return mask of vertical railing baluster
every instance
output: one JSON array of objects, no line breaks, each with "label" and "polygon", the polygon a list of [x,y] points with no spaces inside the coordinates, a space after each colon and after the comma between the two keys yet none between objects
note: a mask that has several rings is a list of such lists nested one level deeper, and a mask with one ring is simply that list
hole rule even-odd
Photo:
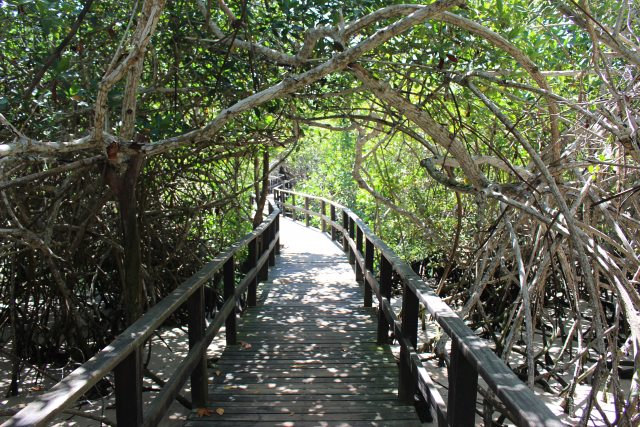
[{"label": "vertical railing baluster", "polygon": [[330,207],[330,217],[332,222],[331,227],[331,238],[334,242],[337,238],[337,231],[336,227],[334,227],[333,223],[336,219],[336,215],[335,206],[332,204]]},{"label": "vertical railing baluster", "polygon": [[[269,226],[269,238],[267,244],[267,249],[268,251],[271,244],[271,242],[275,239],[276,231],[276,227],[275,222],[272,222]],[[274,250],[269,251],[268,261],[268,265],[271,266],[275,266],[275,244],[274,246]]]},{"label": "vertical railing baluster", "polygon": [[[356,230],[356,248],[361,257],[364,253],[363,240],[363,233],[361,227],[357,225]],[[356,281],[363,281],[364,273],[362,269],[362,265],[358,262],[356,262]]]},{"label": "vertical railing baluster", "polygon": [[114,370],[116,406],[116,421],[118,425],[126,427],[137,427],[141,425],[143,420],[142,397],[142,376],[141,353],[140,346],[134,350],[124,359],[120,362]]},{"label": "vertical railing baluster", "polygon": [[[268,251],[269,245],[269,231],[268,227],[264,229],[260,235],[259,252],[258,258],[262,257],[265,252]],[[265,262],[262,267],[259,271],[258,277],[260,281],[268,281],[268,276],[269,262]]]},{"label": "vertical railing baluster", "polygon": [[343,231],[342,235],[343,245],[343,252],[347,252],[349,248],[348,238],[349,226],[349,218],[347,212],[343,210],[342,215],[342,219]]},{"label": "vertical railing baluster", "polygon": [[[305,226],[308,227],[309,225],[309,220],[310,216],[308,212],[305,212]],[[309,211],[309,197],[307,196],[305,196],[305,210]]]},{"label": "vertical railing baluster", "polygon": [[[380,254],[380,274],[379,283],[381,296],[391,301],[392,281],[392,272],[393,272],[391,264],[382,252]],[[379,304],[378,332],[377,337],[377,344],[389,344],[389,322],[383,310],[382,299],[380,299]]]},{"label": "vertical railing baluster", "polygon": [[459,349],[459,343],[457,338],[453,335],[451,345],[450,363],[448,373],[449,387],[447,409],[448,425],[458,427],[469,427],[475,425],[475,412],[477,391],[478,373],[464,355]]},{"label": "vertical railing baluster", "polygon": [[[257,246],[258,237],[256,237],[248,243],[248,266],[249,270],[255,268],[257,264],[258,253]],[[258,277],[257,273],[256,276],[250,282],[248,286],[247,295],[247,305],[251,307],[256,306],[257,302],[257,287]]]},{"label": "vertical railing baluster", "polygon": [[[223,292],[225,301],[234,298],[235,290],[235,265],[234,256],[233,256],[223,265]],[[237,332],[236,309],[235,303],[225,322],[226,330],[226,341],[227,345],[235,345],[237,342]]]},{"label": "vertical railing baluster", "polygon": [[[278,232],[280,228],[280,214],[282,213],[278,213],[274,221],[276,225],[275,228],[276,232]],[[279,237],[278,237],[275,244],[275,254],[280,254],[280,250]]]},{"label": "vertical railing baluster", "polygon": [[324,200],[321,200],[321,212],[320,210],[321,216],[321,227],[322,233],[325,233],[326,231],[326,222],[324,218],[324,217],[326,214],[326,205]]},{"label": "vertical railing baluster", "polygon": [[293,194],[291,195],[292,199],[291,205],[293,206],[292,211],[292,220],[295,221],[296,221],[296,217],[295,200],[295,195]]},{"label": "vertical railing baluster", "polygon": [[[191,349],[204,339],[206,326],[205,321],[205,304],[204,285],[201,285],[189,298],[187,303],[188,307],[188,327],[189,349]],[[205,353],[194,369],[191,374],[191,394],[194,407],[205,407],[208,403],[207,357]]]},{"label": "vertical railing baluster", "polygon": [[[407,340],[414,349],[417,345],[418,313],[419,311],[419,300],[407,283],[403,282],[403,289],[402,311],[401,332],[401,340]],[[409,353],[405,346],[404,342],[400,342],[401,346],[400,356],[398,396],[399,404],[404,405],[414,405],[414,396],[416,389],[416,380],[411,371],[410,361],[408,359]]]},{"label": "vertical railing baluster", "polygon": [[[351,240],[355,240],[356,228],[354,219],[350,217],[349,220],[349,236]],[[355,254],[353,248],[349,244],[349,262],[351,265],[355,264],[355,259],[356,261]],[[356,270],[356,278],[357,276],[357,268]]]},{"label": "vertical railing baluster", "polygon": [[[370,239],[366,238],[365,245],[365,268],[373,274],[374,252],[374,246]],[[365,274],[364,287],[364,307],[372,307],[372,284],[367,280]]]}]

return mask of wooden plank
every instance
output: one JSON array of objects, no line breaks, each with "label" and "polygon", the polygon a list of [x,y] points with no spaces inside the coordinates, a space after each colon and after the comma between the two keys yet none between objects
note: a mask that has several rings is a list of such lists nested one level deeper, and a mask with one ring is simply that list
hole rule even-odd
[{"label": "wooden plank", "polygon": [[[325,402],[319,403],[311,401],[307,402],[298,402],[294,401],[290,402],[272,402],[266,401],[249,407],[243,403],[239,402],[228,402],[224,404],[225,413],[243,413],[252,414],[285,412],[288,416],[290,412],[301,413],[339,414],[348,413],[369,413],[375,410],[387,413],[410,413],[413,409],[402,406],[396,406],[386,403],[377,401],[351,402]],[[371,407],[375,404],[375,408]]]},{"label": "wooden plank", "polygon": [[405,420],[415,421],[415,414],[399,412],[390,412],[376,411],[373,407],[371,413],[320,413],[322,414],[312,413],[303,414],[295,413],[272,413],[268,414],[256,413],[241,413],[226,412],[221,416],[216,416],[216,426],[218,421],[224,420],[229,421],[275,422],[296,422],[301,421],[316,420],[323,423],[333,421],[343,421],[347,420],[354,421],[369,421],[373,419],[378,421],[393,420]]},{"label": "wooden plank", "polygon": [[[322,263],[322,246],[334,252],[336,248],[315,244],[313,239],[327,238],[316,232],[295,224],[298,239],[304,239],[309,249],[299,245],[289,250],[286,233],[282,234],[285,251],[270,272],[272,281],[265,284],[261,300],[256,307],[249,308],[240,323],[237,340],[250,344],[249,348],[239,345],[227,346],[215,368],[220,374],[210,379],[209,397],[219,407],[232,406],[223,416],[211,417],[216,425],[227,420],[234,423],[253,422],[258,425],[271,422],[294,423],[322,422],[322,424],[347,420],[374,425],[381,422],[397,423],[400,419],[405,427],[418,419],[413,409],[397,405],[397,364],[388,345],[377,345],[377,319],[373,309],[362,305],[364,287],[353,280],[353,271],[344,258],[330,252],[334,263]],[[284,220],[283,225],[287,232],[292,232],[292,221]],[[283,413],[280,403],[298,409]],[[317,412],[317,405],[331,410]]]},{"label": "wooden plank", "polygon": [[42,426],[46,425],[99,381],[104,376],[111,371],[133,351],[142,345],[168,317],[186,301],[193,293],[216,273],[226,261],[252,240],[261,234],[266,227],[278,218],[279,210],[275,210],[260,226],[246,235],[229,248],[221,253],[145,314],[110,343],[108,347],[101,351],[80,367],[75,370],[47,392],[39,396],[16,415],[2,424],[2,427],[17,426]]},{"label": "wooden plank", "polygon": [[184,427],[211,427],[214,421],[216,427],[281,427],[285,426],[306,427],[400,427],[421,427],[420,421],[401,420],[369,421],[331,421],[319,423],[319,421],[299,421],[289,424],[284,424],[280,421],[272,422],[250,421],[243,422],[235,421],[225,421],[214,418],[216,415],[212,415],[209,421],[204,418],[188,420]]},{"label": "wooden plank", "polygon": [[[392,402],[397,400],[396,395],[392,393],[368,393],[352,394],[332,393],[323,395],[313,394],[300,394],[295,396],[295,401],[313,401],[317,400],[338,402],[345,401],[384,401],[387,403]],[[279,395],[273,395],[258,393],[243,395],[230,394],[228,390],[224,393],[210,394],[210,401],[216,402],[258,402],[284,400],[283,396]],[[291,395],[286,400],[291,400]],[[417,419],[417,415],[414,415]],[[248,403],[247,406],[251,405]]]}]

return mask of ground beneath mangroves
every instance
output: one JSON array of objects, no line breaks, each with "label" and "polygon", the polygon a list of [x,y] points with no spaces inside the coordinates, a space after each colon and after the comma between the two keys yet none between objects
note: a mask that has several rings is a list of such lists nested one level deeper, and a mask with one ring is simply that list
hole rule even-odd
[{"label": "ground beneath mangroves", "polygon": [[[188,352],[188,338],[185,329],[163,327],[151,340],[152,352],[148,369],[166,381]],[[31,401],[54,385],[54,381],[37,374],[34,369],[27,369],[22,371],[20,392],[18,396],[5,397],[10,383],[11,360],[0,353],[0,413],[10,409],[18,409]],[[554,379],[549,382],[553,393],[546,392],[537,384],[534,391],[566,424],[576,425],[581,416],[591,389],[589,385],[578,385],[574,396],[576,404],[574,414],[564,414],[560,404],[563,399],[556,394],[562,388]],[[112,395],[95,400],[80,402],[72,408],[96,416],[101,416],[115,421],[115,397]],[[423,362],[431,374],[445,402],[447,401],[447,373],[445,367],[438,367],[438,360],[434,358],[432,353],[422,353]],[[181,427],[190,411],[175,401],[159,425],[163,427]],[[63,414],[50,424],[54,426],[75,426],[79,427],[100,426],[101,422],[75,415]],[[290,219],[281,219],[281,242],[289,252],[295,251],[296,241],[293,234],[285,233]],[[209,347],[208,358],[214,359],[220,356],[225,346],[224,327]],[[437,323],[427,320],[425,330],[419,329],[418,346],[438,334]],[[147,407],[160,387],[145,377],[143,399]],[[614,422],[615,416],[613,404],[608,402],[601,389],[598,393],[598,399],[602,408],[610,422]],[[589,426],[606,426],[601,414],[594,408]],[[524,357],[514,352],[509,361],[511,366],[518,366],[524,363]],[[57,378],[68,374],[72,369],[48,370]],[[553,358],[561,351],[561,344],[558,339],[555,345],[551,347],[550,353]],[[189,381],[180,394],[190,400]],[[398,313],[401,306],[401,298],[394,298],[392,304]],[[562,375],[567,383],[571,381],[573,369]],[[536,335],[536,352],[542,349],[541,337]],[[392,350],[397,360],[399,356],[399,346],[393,345]],[[477,410],[482,411],[482,397],[477,398]],[[630,381],[622,381],[623,389],[628,390],[630,386]],[[484,421],[476,414],[476,425],[483,425]],[[212,365],[209,374],[213,377],[216,369]],[[424,423],[425,426],[435,426],[435,423]],[[145,347],[144,357],[147,357],[148,347]],[[0,423],[5,421],[7,417],[0,417]],[[480,379],[480,384],[486,388],[484,381]]]}]

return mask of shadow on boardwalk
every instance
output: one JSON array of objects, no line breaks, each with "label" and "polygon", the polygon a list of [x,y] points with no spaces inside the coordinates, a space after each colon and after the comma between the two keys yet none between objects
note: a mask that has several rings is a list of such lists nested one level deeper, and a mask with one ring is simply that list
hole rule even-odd
[{"label": "shadow on boardwalk", "polygon": [[201,417],[192,412],[186,426],[247,426],[251,425],[290,426],[421,426],[413,406],[397,406],[398,369],[389,347],[376,345],[376,317],[372,308],[364,308],[362,302],[362,288],[354,279],[353,271],[340,247],[324,234],[283,218],[281,222],[281,242],[284,246],[275,266],[271,268],[269,280],[262,285],[262,294],[257,307],[248,310],[241,320],[238,332],[240,344],[226,348],[210,381],[210,410],[223,409],[224,413]]}]

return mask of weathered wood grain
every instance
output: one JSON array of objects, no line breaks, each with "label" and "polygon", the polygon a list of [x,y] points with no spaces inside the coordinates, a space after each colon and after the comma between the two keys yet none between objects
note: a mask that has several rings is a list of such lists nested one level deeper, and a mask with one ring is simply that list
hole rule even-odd
[{"label": "weathered wood grain", "polygon": [[[318,200],[330,205],[331,211],[342,210],[344,227],[338,227],[338,231],[343,231],[345,249],[349,249],[350,261],[363,270],[365,276],[374,276],[366,269],[364,257],[358,250],[361,245],[359,239],[354,238],[354,234],[361,233],[374,245],[395,272],[401,276],[405,293],[409,293],[422,302],[433,317],[453,340],[460,354],[469,364],[487,383],[489,387],[504,404],[520,425],[534,427],[540,426],[557,427],[564,425],[515,375],[491,350],[482,339],[475,335],[464,323],[420,278],[389,246],[372,232],[366,224],[348,208],[324,198],[295,193],[303,197]],[[411,366],[410,355],[412,351],[411,345],[405,345],[405,340],[401,340],[401,363],[406,367]],[[381,311],[385,313],[387,320],[391,320],[392,314],[384,304],[384,299],[378,294]],[[438,423],[442,425],[441,408],[432,400],[432,410],[438,414]],[[395,331],[402,335],[402,329],[396,324],[390,324]],[[422,387],[426,398],[429,399],[426,388]],[[371,281],[372,290],[376,292],[375,283]],[[285,190],[280,194],[295,194]],[[449,425],[455,417],[446,420]],[[414,370],[413,375],[419,375],[418,370]],[[416,305],[411,297],[412,305]],[[420,384],[421,379],[416,377]]]},{"label": "weathered wood grain", "polygon": [[[329,236],[304,226],[299,222],[281,219],[282,252],[269,272],[271,281],[264,284],[258,306],[249,309],[240,321],[237,334],[240,345],[227,346],[214,370],[220,373],[209,380],[210,409],[224,408],[225,414],[199,418],[193,413],[186,425],[212,426],[227,423],[235,425],[271,425],[289,423],[296,425],[323,425],[341,421],[343,425],[397,425],[400,420],[403,426],[420,425],[414,406],[404,407],[397,404],[398,367],[388,345],[378,345],[378,322],[373,308],[363,306],[363,286],[354,280],[354,272],[340,246],[330,243]],[[305,243],[299,246],[292,238]]]},{"label": "weathered wood grain", "polygon": [[[243,248],[263,234],[272,224],[277,222],[280,211],[276,208],[263,223],[217,256],[203,268],[188,279],[179,287],[152,308],[101,351],[58,383],[47,392],[37,398],[13,417],[3,423],[1,427],[26,426],[45,426],[64,410],[72,404],[109,372],[113,370],[130,355],[138,350],[157,328],[197,291],[207,281]],[[172,378],[187,379],[196,365],[195,361],[197,357],[203,357],[207,347],[224,321],[221,317],[229,314],[239,296],[249,285],[251,271],[235,291],[235,298],[230,298],[207,329],[204,340],[200,340],[189,356],[188,372],[177,371]],[[141,417],[137,413],[134,418],[126,416],[129,420],[133,419],[136,425],[140,425]],[[269,247],[275,249],[279,235],[275,234],[276,240],[272,241]],[[157,416],[155,410],[150,415],[146,415],[146,421]],[[267,258],[263,256],[257,265],[263,265]],[[167,397],[174,393],[168,389],[163,391]]]}]

